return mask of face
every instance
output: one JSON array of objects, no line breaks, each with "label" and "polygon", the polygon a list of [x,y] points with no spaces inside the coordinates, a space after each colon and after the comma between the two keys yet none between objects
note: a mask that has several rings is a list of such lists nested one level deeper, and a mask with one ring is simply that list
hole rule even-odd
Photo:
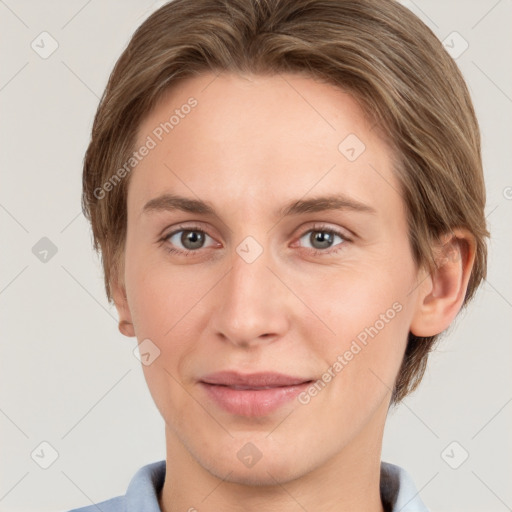
[{"label": "face", "polygon": [[133,325],[134,333],[150,354],[143,368],[151,394],[166,423],[167,447],[218,477],[238,482],[273,483],[276,477],[284,481],[315,471],[342,457],[360,457],[361,451],[379,444],[394,382],[398,372],[415,310],[417,273],[408,239],[406,214],[398,182],[392,171],[391,154],[350,95],[330,85],[299,75],[253,76],[203,74],[181,83],[166,95],[140,126],[136,147],[149,147],[132,172],[128,195],[128,219],[123,278],[127,301],[119,313]]}]

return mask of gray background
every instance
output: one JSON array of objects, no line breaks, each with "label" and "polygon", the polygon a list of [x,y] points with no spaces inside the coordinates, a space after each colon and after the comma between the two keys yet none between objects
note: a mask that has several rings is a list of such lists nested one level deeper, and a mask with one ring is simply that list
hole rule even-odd
[{"label": "gray background", "polygon": [[[0,511],[65,510],[123,494],[133,474],[141,465],[165,458],[164,426],[146,387],[139,361],[132,354],[137,342],[118,334],[115,310],[106,301],[99,261],[92,251],[90,230],[80,210],[81,166],[97,104],[110,71],[135,28],[162,2],[81,0],[43,1],[0,0],[0,27],[3,42],[0,75],[0,173],[0,216],[2,235],[0,287],[1,333],[0,376]],[[439,37],[461,52],[465,42],[451,32],[457,31],[470,46],[456,59],[468,82],[481,125],[488,198],[487,214],[492,233],[488,278],[470,308],[457,321],[432,357],[422,386],[387,421],[382,458],[409,470],[424,500],[433,511],[512,511],[512,418],[511,353],[512,273],[510,269],[512,194],[511,156],[512,108],[512,0],[476,0],[460,2],[440,0],[404,1]],[[59,46],[53,54],[44,59],[30,45],[39,44],[38,52],[50,51],[52,42],[42,31],[47,31]],[[39,466],[52,463],[52,449],[59,455],[46,470]],[[58,251],[52,255],[52,248],[43,237],[47,237]]]}]

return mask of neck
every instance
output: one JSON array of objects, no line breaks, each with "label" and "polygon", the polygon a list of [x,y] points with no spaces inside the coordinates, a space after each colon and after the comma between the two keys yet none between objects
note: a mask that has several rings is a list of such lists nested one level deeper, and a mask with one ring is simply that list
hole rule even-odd
[{"label": "neck", "polygon": [[[256,485],[237,481],[232,472],[220,478],[204,467],[197,460],[170,429],[166,428],[167,460],[165,481],[159,499],[161,512],[196,511],[204,512],[233,511],[255,512],[263,510],[267,511],[292,512],[311,510],[322,512],[351,512],[358,509],[367,512],[385,512],[380,495],[380,462],[384,424],[387,413],[387,403],[382,408],[351,443],[322,464],[294,479],[285,481],[274,480],[272,484]],[[269,466],[268,475],[273,472]]]}]

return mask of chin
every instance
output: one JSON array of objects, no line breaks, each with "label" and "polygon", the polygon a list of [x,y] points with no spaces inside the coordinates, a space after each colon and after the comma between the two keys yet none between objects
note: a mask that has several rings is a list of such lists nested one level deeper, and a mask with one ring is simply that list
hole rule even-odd
[{"label": "chin", "polygon": [[244,435],[243,439],[231,440],[227,443],[222,443],[216,446],[211,446],[207,453],[204,449],[196,454],[196,461],[211,474],[220,479],[237,484],[257,486],[274,486],[278,483],[284,484],[297,478],[306,473],[311,469],[308,464],[306,450],[300,450],[290,437],[291,442],[275,443],[269,439],[266,432],[264,436],[250,436]]},{"label": "chin", "polygon": [[227,482],[235,484],[261,487],[266,486],[270,486],[274,487],[278,484],[285,484],[301,476],[297,470],[296,461],[291,461],[281,460],[277,463],[261,458],[253,467],[246,468],[241,464],[233,464],[231,460],[221,464],[217,461],[210,465],[205,467],[212,475]]}]

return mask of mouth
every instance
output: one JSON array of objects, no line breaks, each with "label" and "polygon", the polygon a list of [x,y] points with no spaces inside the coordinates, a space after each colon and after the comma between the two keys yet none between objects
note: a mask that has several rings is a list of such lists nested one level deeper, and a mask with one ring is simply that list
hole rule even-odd
[{"label": "mouth", "polygon": [[263,416],[271,414],[286,404],[307,388],[315,379],[295,377],[271,372],[248,374],[242,374],[235,372],[225,371],[208,375],[201,380],[200,384],[208,396],[218,406],[228,413],[241,416],[252,417]]},{"label": "mouth", "polygon": [[237,387],[251,389],[260,389],[298,385],[313,380],[311,379],[298,377],[272,372],[263,372],[248,374],[244,374],[234,371],[222,371],[207,375],[200,381],[209,384],[220,385],[232,387]]}]

